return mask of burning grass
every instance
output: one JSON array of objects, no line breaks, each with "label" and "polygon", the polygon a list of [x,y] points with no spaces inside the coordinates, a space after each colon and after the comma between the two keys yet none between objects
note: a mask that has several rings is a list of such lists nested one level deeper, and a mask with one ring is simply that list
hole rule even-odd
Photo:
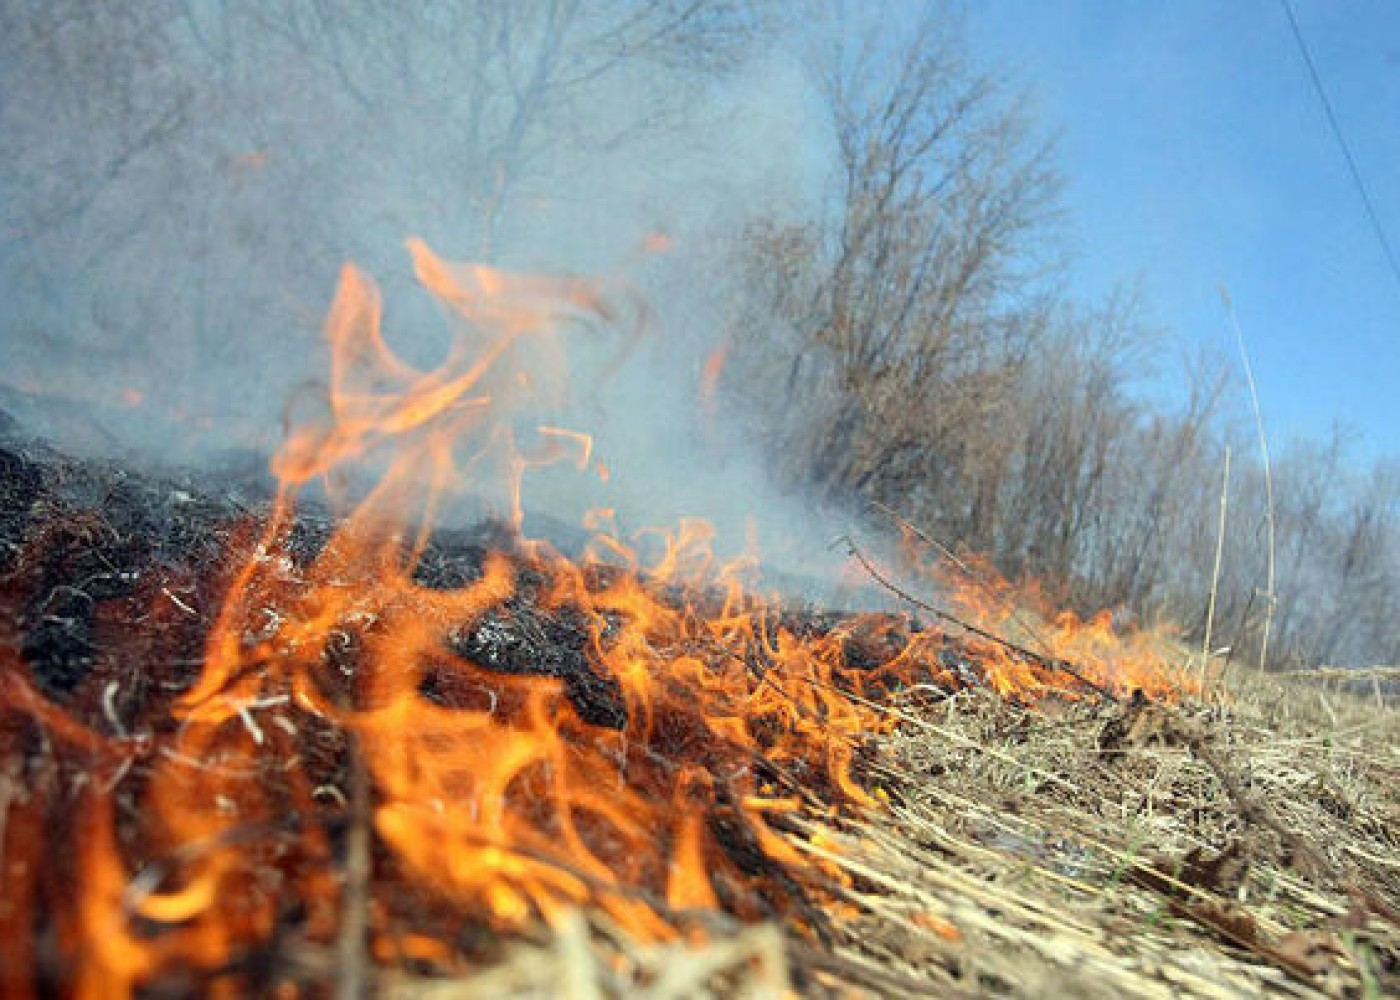
[{"label": "burning grass", "polygon": [[[851,875],[835,937],[824,950],[791,936],[776,954],[770,940],[735,926],[704,947],[649,949],[616,936],[605,923],[574,923],[549,940],[522,946],[497,966],[457,984],[471,995],[485,996],[504,982],[523,994],[551,996],[581,981],[597,996],[774,996],[775,975],[803,994],[1200,997],[1256,996],[1390,996],[1400,985],[1400,861],[1397,724],[1394,711],[1300,684],[1252,678],[1227,705],[1018,707],[991,692],[970,690],[934,705],[918,700],[906,725],[882,740],[869,772],[888,795],[888,807],[838,826],[815,819],[802,823],[801,849],[829,859]],[[405,996],[432,987],[400,981]]]},{"label": "burning grass", "polygon": [[[957,586],[956,615],[909,595],[910,613],[854,616],[787,608],[753,593],[751,562],[719,563],[699,522],[650,538],[652,554],[595,512],[587,546],[573,558],[521,535],[521,478],[530,467],[563,459],[590,468],[587,436],[539,423],[530,449],[516,446],[524,413],[563,381],[561,338],[640,315],[616,289],[576,279],[535,278],[445,262],[412,243],[417,273],[453,322],[457,338],[440,367],[419,371],[388,349],[372,281],[348,267],[326,327],[334,358],[327,398],[297,420],[275,461],[276,497],[243,510],[194,490],[99,470],[99,489],[72,489],[93,469],[7,451],[0,596],[0,831],[5,861],[0,950],[7,994],[378,991],[680,996],[801,992],[1205,994],[1251,989],[1361,991],[1393,987],[1398,953],[1393,718],[1382,710],[1316,736],[1261,693],[1205,706],[1158,636],[1116,637],[1107,618],[1028,620],[1006,588]],[[473,533],[439,533],[436,511],[456,484],[497,484],[503,521]],[[328,509],[304,500],[311,484],[325,489]]]}]

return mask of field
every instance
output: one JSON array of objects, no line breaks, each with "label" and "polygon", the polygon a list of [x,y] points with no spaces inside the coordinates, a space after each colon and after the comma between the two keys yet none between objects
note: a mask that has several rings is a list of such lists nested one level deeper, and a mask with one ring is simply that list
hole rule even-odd
[{"label": "field", "polygon": [[[819,732],[766,750],[774,776],[808,766],[804,784],[772,828],[788,846],[758,851],[735,834],[704,842],[702,879],[733,885],[720,901],[677,889],[672,880],[595,888],[540,918],[499,922],[462,909],[470,940],[443,934],[428,907],[417,931],[452,944],[432,962],[383,953],[385,906],[409,920],[425,898],[368,821],[368,809],[395,796],[363,717],[344,715],[341,728],[291,710],[257,724],[247,706],[286,704],[265,685],[201,743],[195,723],[172,728],[168,690],[189,691],[197,661],[238,550],[230,501],[197,496],[184,485],[33,451],[5,452],[6,648],[24,654],[4,671],[4,800],[7,895],[31,904],[7,910],[9,975],[28,968],[52,986],[114,957],[87,951],[94,905],[128,920],[175,870],[207,861],[151,816],[174,807],[153,792],[180,782],[171,764],[204,745],[189,798],[174,798],[182,822],[207,821],[206,800],[225,798],[213,839],[256,879],[278,872],[278,893],[322,893],[320,930],[305,902],[262,937],[240,937],[211,912],[233,950],[192,981],[199,955],[156,951],[127,970],[145,988],[184,990],[263,975],[266,982],[406,996],[953,996],[1389,996],[1400,990],[1400,723],[1387,677],[1262,675],[1239,664],[1213,663],[1206,697],[1191,692],[1188,650],[1162,639],[1153,650],[1170,685],[1146,697],[1120,684],[1028,688],[988,664],[996,644],[915,618],[791,612],[787,629],[817,655],[835,636],[849,677],[868,669],[882,641],[922,650],[899,682],[854,686],[832,674],[865,730]],[[580,632],[557,607],[524,595],[455,640],[457,652],[493,666],[502,700],[523,685],[556,693],[556,719],[587,717],[561,731],[584,748],[637,727],[610,717],[628,699],[609,688],[579,687]],[[658,671],[681,646],[719,672],[731,646],[747,658],[778,650],[747,618],[743,629],[707,632],[704,642],[648,625]],[[127,873],[103,895],[98,865],[74,883],[65,858],[85,851],[111,805]],[[479,574],[485,534],[425,550],[418,571],[441,586]],[[315,552],[332,549],[333,522],[303,512],[288,549],[298,592],[318,579]],[[279,818],[266,805],[299,801],[281,786],[294,761],[307,780],[345,789],[334,801],[313,795],[306,815]],[[644,750],[724,771],[726,742],[683,744],[656,737]],[[212,761],[237,753],[267,769],[256,786],[218,780]],[[629,891],[663,921],[640,935],[614,918]],[[842,744],[855,793],[811,764]],[[127,940],[151,948],[180,926],[160,916]],[[740,815],[701,795],[699,821],[713,831]],[[432,701],[467,719],[473,706],[440,680]],[[795,697],[803,675],[770,663],[766,680]],[[555,672],[547,687],[513,676],[520,658]],[[357,742],[378,778],[371,799],[349,747]],[[708,597],[678,598],[674,583],[654,588],[657,603],[686,599],[689,618]],[[660,856],[677,864],[685,839],[658,830]],[[1094,673],[1102,682],[1126,644],[1106,647]],[[244,582],[269,608],[293,599]],[[392,602],[373,605],[375,621],[390,623]],[[754,708],[753,733],[774,722]],[[746,849],[751,853],[742,879],[732,869]],[[754,916],[758,896],[774,915]],[[268,855],[257,842],[289,844]],[[539,841],[516,845],[526,859]]]}]

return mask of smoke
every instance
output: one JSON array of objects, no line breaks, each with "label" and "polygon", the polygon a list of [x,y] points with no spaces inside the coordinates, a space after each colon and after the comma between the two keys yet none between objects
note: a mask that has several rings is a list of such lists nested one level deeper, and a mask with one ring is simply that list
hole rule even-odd
[{"label": "smoke", "polygon": [[[731,251],[746,223],[801,218],[816,203],[829,159],[825,127],[806,74],[767,27],[716,13],[674,23],[664,9],[637,22],[634,4],[598,4],[562,30],[528,5],[471,4],[437,15],[347,3],[329,20],[253,5],[190,5],[178,13],[153,0],[116,11],[63,2],[5,13],[0,69],[4,220],[0,257],[6,368],[0,379],[0,407],[60,447],[155,465],[226,466],[264,462],[282,440],[287,403],[325,379],[329,354],[320,329],[341,262],[351,259],[383,286],[386,339],[410,362],[431,367],[447,348],[450,329],[428,294],[414,283],[403,241],[417,235],[448,260],[480,259],[511,270],[603,276],[646,307],[643,334],[618,368],[601,375],[622,334],[574,338],[575,392],[553,420],[591,434],[608,477],[560,469],[530,474],[526,507],[573,524],[588,507],[612,507],[626,530],[702,516],[716,525],[722,550],[733,554],[756,537],[765,559],[828,578],[840,560],[826,548],[838,526],[772,486],[755,443],[759,430],[704,395],[705,368],[718,362],[741,281]],[[644,249],[665,233],[666,252]]]}]

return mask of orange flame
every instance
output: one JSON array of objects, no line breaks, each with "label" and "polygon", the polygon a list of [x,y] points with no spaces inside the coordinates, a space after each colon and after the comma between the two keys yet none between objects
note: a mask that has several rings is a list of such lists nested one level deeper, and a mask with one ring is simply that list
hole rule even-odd
[{"label": "orange flame", "polygon": [[[1171,667],[1167,661],[1177,638],[1170,625],[1115,627],[1113,610],[1104,609],[1084,620],[1071,611],[1056,611],[1044,595],[1045,589],[1035,580],[1012,585],[986,559],[937,552],[905,527],[902,552],[906,566],[917,576],[930,582],[939,594],[945,595],[956,617],[984,633],[1014,637],[1016,645],[1036,655],[1029,656],[997,643],[979,644],[979,658],[990,682],[1000,694],[1035,697],[1048,689],[1069,698],[1084,693],[1080,677],[1107,691],[1123,694],[1136,689],[1153,698],[1174,700],[1185,693],[1198,693],[1200,678],[1184,669]],[[1079,678],[1063,670],[1058,680],[1045,674],[1045,660],[1067,665]]]},{"label": "orange flame", "polygon": [[[784,832],[800,810],[877,807],[852,772],[862,741],[894,725],[873,703],[915,676],[959,685],[940,657],[946,637],[893,616],[867,616],[813,637],[749,590],[753,559],[718,562],[709,525],[685,520],[673,531],[621,538],[608,511],[593,512],[587,558],[575,563],[537,541],[490,552],[447,585],[423,572],[438,508],[453,491],[503,483],[499,514],[519,531],[522,481],[530,467],[567,459],[583,470],[594,460],[589,436],[535,420],[538,445],[528,454],[517,446],[517,428],[566,388],[565,339],[614,327],[625,312],[601,283],[444,262],[417,240],[408,243],[419,280],[444,308],[456,336],[442,364],[424,371],[399,358],[382,334],[380,293],[367,275],[347,265],[325,325],[332,368],[323,412],[299,419],[271,464],[281,486],[265,525],[231,546],[241,558],[206,643],[202,671],[146,747],[129,798],[139,795],[139,838],[122,837],[113,796],[93,787],[80,800],[79,903],[61,913],[61,939],[79,992],[126,994],[176,971],[233,989],[221,973],[287,933],[292,910],[299,941],[329,947],[339,926],[342,831],[362,807],[376,839],[368,953],[445,965],[457,955],[464,920],[504,930],[596,906],[636,937],[662,940],[689,929],[688,912],[719,907],[748,920],[781,913],[800,926],[814,917],[794,892],[846,876],[794,847]],[[11,665],[0,664],[0,711],[46,728],[86,754],[120,759],[112,744],[40,697]],[[340,518],[318,551],[297,536],[297,501],[312,486],[322,487]],[[1099,625],[1060,620],[1051,639],[1065,654],[1115,656]],[[1002,690],[1031,689],[1044,679],[1005,657],[987,672]],[[368,781],[363,803],[341,789],[360,765]],[[356,488],[352,466],[376,473],[370,486]],[[9,829],[5,846],[32,835],[32,826]],[[717,380],[724,353],[705,368]]]},{"label": "orange flame", "polygon": [[716,403],[719,384],[726,366],[730,349],[731,333],[727,332],[706,359],[702,368],[699,386],[699,395],[702,412],[708,420],[712,417]]}]

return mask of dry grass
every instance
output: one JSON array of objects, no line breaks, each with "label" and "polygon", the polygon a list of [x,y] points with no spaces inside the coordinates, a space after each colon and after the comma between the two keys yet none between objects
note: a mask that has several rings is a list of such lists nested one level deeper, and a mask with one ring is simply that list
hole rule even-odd
[{"label": "dry grass", "polygon": [[1030,712],[983,691],[903,706],[913,720],[878,746],[869,775],[889,809],[858,821],[812,818],[798,838],[804,850],[838,862],[853,878],[833,908],[836,940],[819,946],[789,928],[720,926],[707,941],[638,947],[593,916],[580,916],[540,942],[518,944],[503,963],[450,984],[401,981],[385,985],[396,995],[604,997],[954,995],[1041,997],[1400,996],[1400,711],[1305,681],[1253,676],[1242,679],[1228,703],[1182,705],[1060,706]]},{"label": "dry grass", "polygon": [[882,909],[919,906],[955,927],[959,936],[919,971],[931,984],[982,994],[1080,996],[1385,995],[1400,991],[1400,754],[1400,715],[1353,699],[1323,701],[1314,687],[1255,681],[1229,705],[1137,712],[1139,724],[1106,753],[1099,743],[1119,713],[1073,708],[1053,716],[1024,713],[986,695],[954,699],[932,715],[930,723],[891,739],[889,769],[903,800],[860,832],[858,854],[885,889],[869,907],[869,938],[876,937]]}]

